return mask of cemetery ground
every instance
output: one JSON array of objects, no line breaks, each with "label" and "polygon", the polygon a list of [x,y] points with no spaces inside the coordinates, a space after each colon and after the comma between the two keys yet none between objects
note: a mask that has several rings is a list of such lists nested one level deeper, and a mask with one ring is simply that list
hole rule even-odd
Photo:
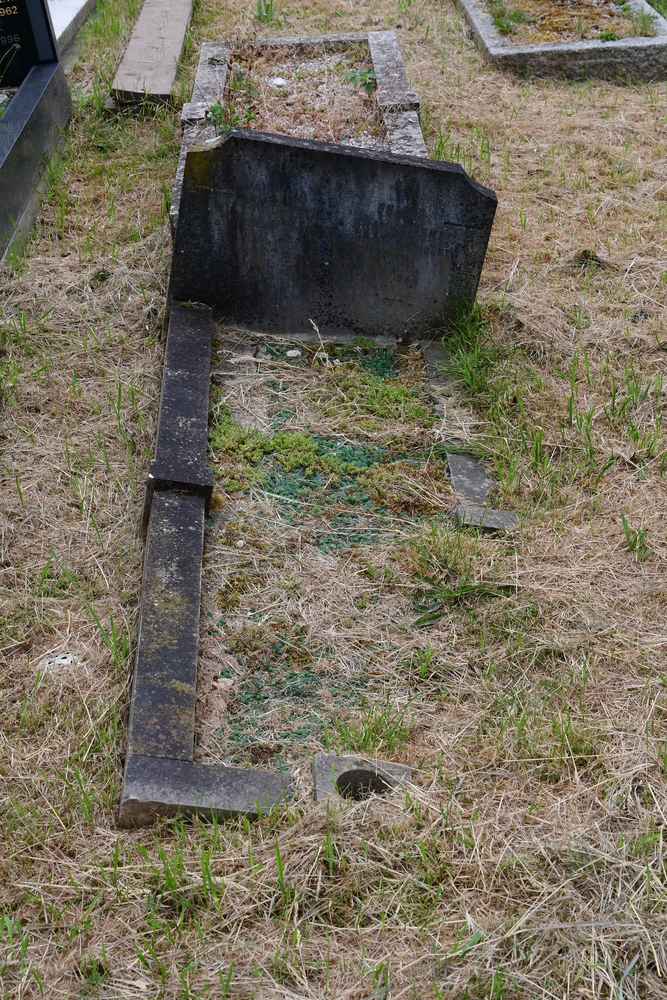
[{"label": "cemetery ground", "polygon": [[[68,72],[75,108],[65,153],[50,171],[44,209],[24,256],[14,256],[1,276],[2,388],[2,699],[0,703],[0,979],[5,997],[510,997],[661,997],[667,971],[664,828],[667,809],[666,524],[667,442],[662,424],[666,294],[666,85],[519,79],[488,68],[468,41],[458,9],[451,2],[314,0],[303,7],[202,0],[196,7],[175,103],[187,100],[201,40],[389,28],[397,30],[431,156],[457,161],[499,195],[499,205],[475,312],[446,333],[454,393],[437,416],[418,350],[361,344],[348,349],[263,342],[263,361],[224,367],[228,331],[215,329],[210,461],[220,470],[205,554],[198,758],[294,769],[296,793],[289,805],[255,821],[164,821],[134,832],[116,827],[141,576],[143,483],[154,443],[163,347],[161,336],[170,253],[168,208],[180,141],[178,110],[108,113],[103,104],[137,9],[133,0],[109,0],[85,30]],[[442,448],[443,433],[458,436],[497,476],[494,504],[521,513],[521,530],[499,537],[456,528]],[[311,802],[310,756],[326,748],[409,763],[413,786],[364,801]],[[242,412],[254,414],[255,430],[238,422]]]}]

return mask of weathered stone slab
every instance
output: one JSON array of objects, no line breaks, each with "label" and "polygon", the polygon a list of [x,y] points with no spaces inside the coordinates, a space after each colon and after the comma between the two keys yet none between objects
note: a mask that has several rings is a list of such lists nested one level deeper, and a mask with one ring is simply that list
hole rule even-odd
[{"label": "weathered stone slab", "polygon": [[484,504],[494,484],[493,480],[489,478],[483,465],[476,456],[466,453],[448,453],[447,457],[452,484],[456,492],[466,499],[472,501],[480,506]]},{"label": "weathered stone slab", "polygon": [[204,42],[201,48],[200,57],[190,102],[183,105],[181,116],[181,122],[183,127],[196,124],[206,119],[208,109],[218,101],[223,102],[228,70],[228,63],[230,55],[230,50],[227,42]]},{"label": "weathered stone slab", "polygon": [[192,8],[192,0],[144,0],[143,4],[112,85],[114,95],[118,101],[130,103],[168,103],[178,72],[179,61],[184,45]]},{"label": "weathered stone slab", "polygon": [[147,536],[138,638],[128,737],[128,753],[188,760],[193,758],[202,563],[204,532],[205,502],[202,497],[166,492],[154,494]]},{"label": "weathered stone slab", "polygon": [[632,13],[652,17],[655,31],[655,37],[633,37],[607,41],[587,40],[576,42],[554,42],[534,44],[514,44],[496,29],[491,13],[482,0],[458,0],[475,39],[487,61],[496,68],[510,70],[525,76],[559,76],[575,78],[601,77],[625,82],[628,78],[649,79],[663,79],[667,74],[667,23],[646,0],[628,0]]},{"label": "weathered stone slab", "polygon": [[207,307],[198,308],[175,303],[171,310],[166,346],[155,456],[149,470],[143,523],[147,522],[153,495],[156,490],[179,489],[206,498],[207,507],[210,501],[214,479],[213,470],[206,467],[206,460],[212,324],[210,311]]},{"label": "weathered stone slab", "polygon": [[292,788],[290,778],[279,773],[132,755],[127,754],[118,823],[124,827],[148,825],[159,816],[196,815],[209,820],[214,815],[225,817],[243,815],[253,818],[284,802],[291,793]]},{"label": "weathered stone slab", "polygon": [[513,512],[500,511],[492,508],[483,506],[459,505],[456,509],[456,517],[459,524],[466,527],[478,527],[490,531],[507,531],[516,529],[520,523],[519,515]]},{"label": "weathered stone slab", "polygon": [[71,102],[62,66],[57,61],[33,66],[0,121],[0,260],[16,233],[26,236],[38,206],[37,191],[47,158],[64,143],[63,131],[68,123],[71,111]]},{"label": "weathered stone slab", "polygon": [[210,306],[215,316],[248,329],[294,333],[310,330],[312,318],[323,336],[388,334],[403,340],[443,322],[454,308],[474,300],[497,203],[495,194],[469,178],[459,165],[249,131],[232,130],[225,135],[188,149],[168,297],[172,301],[200,301]]},{"label": "weathered stone slab", "polygon": [[419,99],[417,93],[409,85],[396,35],[393,31],[368,32],[368,41],[376,79],[376,101],[381,111],[419,111]]},{"label": "weathered stone slab", "polygon": [[321,801],[333,795],[340,795],[355,799],[363,799],[373,792],[381,794],[400,784],[413,781],[411,770],[407,765],[386,761],[380,761],[345,755],[341,756],[320,753],[314,756],[312,766],[315,801]]},{"label": "weathered stone slab", "polygon": [[442,372],[447,359],[447,355],[440,340],[429,341],[421,344],[425,362],[427,377],[431,386],[439,395],[451,395],[453,388],[451,379]]}]

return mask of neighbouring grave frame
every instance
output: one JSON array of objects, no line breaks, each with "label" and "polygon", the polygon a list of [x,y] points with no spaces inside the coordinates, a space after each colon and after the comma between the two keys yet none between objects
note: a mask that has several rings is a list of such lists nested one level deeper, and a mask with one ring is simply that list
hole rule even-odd
[{"label": "neighbouring grave frame", "polygon": [[484,5],[484,0],[458,0],[474,40],[485,58],[495,68],[512,71],[525,76],[555,76],[578,79],[592,77],[614,80],[638,79],[643,80],[662,79],[667,77],[667,23],[646,0],[627,0],[636,14],[650,14],[654,19],[656,35],[652,37],[633,37],[607,41],[594,40],[517,44],[507,40],[495,27],[492,15]]},{"label": "neighbouring grave frame", "polygon": [[115,102],[119,104],[139,105],[149,103],[158,105],[170,103],[173,88],[178,75],[179,63],[185,44],[186,36],[192,13],[192,0],[145,0],[142,7],[116,72],[112,85],[111,109]]},{"label": "neighbouring grave frame", "polygon": [[97,7],[98,0],[47,0],[48,5],[57,45],[62,54],[74,40],[78,32]]}]

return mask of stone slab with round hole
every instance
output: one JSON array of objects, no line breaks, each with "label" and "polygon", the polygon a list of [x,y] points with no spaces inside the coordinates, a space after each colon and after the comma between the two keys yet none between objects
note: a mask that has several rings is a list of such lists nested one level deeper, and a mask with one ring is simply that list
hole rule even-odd
[{"label": "stone slab with round hole", "polygon": [[324,754],[320,753],[313,758],[312,767],[315,801],[322,801],[333,795],[338,795],[355,800],[361,800],[373,793],[381,794],[412,780],[412,770],[406,765],[388,761],[381,761],[353,756]]}]

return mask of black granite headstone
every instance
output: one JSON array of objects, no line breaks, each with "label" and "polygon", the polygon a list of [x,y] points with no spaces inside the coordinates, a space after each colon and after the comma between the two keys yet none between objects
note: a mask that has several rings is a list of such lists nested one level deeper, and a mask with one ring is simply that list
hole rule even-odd
[{"label": "black granite headstone", "polygon": [[33,66],[55,61],[58,57],[49,13],[45,0],[0,0],[0,86],[16,87],[21,84]]},{"label": "black granite headstone", "polygon": [[324,336],[389,334],[401,338],[415,337],[442,323],[453,309],[474,301],[497,203],[496,194],[469,178],[460,165],[242,130],[232,130],[225,135],[188,149],[169,289],[169,301],[197,301],[211,306],[215,317],[248,329],[291,334],[311,330],[311,318]]}]

